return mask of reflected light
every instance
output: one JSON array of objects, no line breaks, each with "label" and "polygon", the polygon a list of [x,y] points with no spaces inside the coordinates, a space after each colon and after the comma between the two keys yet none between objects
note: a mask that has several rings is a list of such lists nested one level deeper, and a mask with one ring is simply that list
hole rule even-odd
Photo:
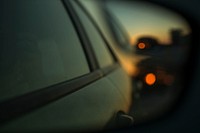
[{"label": "reflected light", "polygon": [[134,65],[128,61],[124,60],[121,61],[123,62],[122,65],[123,67],[128,74],[128,75],[133,76],[137,75],[138,71],[138,68]]},{"label": "reflected light", "polygon": [[146,47],[145,43],[139,43],[138,46],[139,49],[145,49]]},{"label": "reflected light", "polygon": [[153,85],[154,84],[156,80],[156,76],[152,73],[148,73],[145,77],[145,82],[149,85]]}]

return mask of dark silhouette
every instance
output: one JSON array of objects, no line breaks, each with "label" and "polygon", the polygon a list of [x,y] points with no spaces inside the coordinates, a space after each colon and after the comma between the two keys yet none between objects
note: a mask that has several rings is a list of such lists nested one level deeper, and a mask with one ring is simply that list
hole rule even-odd
[{"label": "dark silhouette", "polygon": [[[184,49],[182,50],[184,53],[185,49],[189,46],[191,35],[192,34],[188,34],[184,35],[181,29],[170,29],[170,39],[171,37],[170,43],[166,44],[160,43],[157,41],[157,38],[149,36],[143,36],[139,38],[138,39],[136,44],[134,45],[135,49],[135,53],[141,55],[157,56],[161,56],[164,53],[169,52],[171,55],[171,51],[174,51],[176,49]],[[142,43],[144,43],[145,47],[144,45],[141,49],[139,45]]]},{"label": "dark silhouette", "polygon": [[140,79],[141,80],[143,79],[145,74],[150,72],[155,73],[160,69],[161,69],[168,73],[172,75],[177,75],[181,74],[183,66],[186,60],[191,35],[190,34],[184,35],[181,29],[170,29],[170,34],[171,38],[170,43],[166,44],[162,44],[157,41],[157,38],[149,36],[145,36],[138,38],[136,45],[134,45],[136,50],[135,53],[139,55],[143,55],[149,57],[146,59],[144,59],[139,62],[136,66],[137,67],[139,71],[137,77],[136,75],[136,79]]}]

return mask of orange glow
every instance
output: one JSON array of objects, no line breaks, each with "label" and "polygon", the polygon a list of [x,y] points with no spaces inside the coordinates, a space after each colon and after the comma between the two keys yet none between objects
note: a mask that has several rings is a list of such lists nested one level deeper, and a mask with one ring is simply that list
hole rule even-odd
[{"label": "orange glow", "polygon": [[146,75],[145,78],[145,82],[149,85],[153,85],[154,84],[156,80],[156,76],[152,73],[150,73]]},{"label": "orange glow", "polygon": [[145,43],[139,43],[138,46],[139,49],[145,49],[146,46]]},{"label": "orange glow", "polygon": [[[139,37],[134,37],[134,36],[130,38],[129,41],[132,46],[134,46],[137,42],[137,38]],[[131,35],[130,34],[130,36],[131,36]]]},{"label": "orange glow", "polygon": [[137,74],[138,70],[138,68],[137,67],[133,65],[131,61],[121,60],[122,61],[122,65],[126,72],[131,76],[133,76]]}]

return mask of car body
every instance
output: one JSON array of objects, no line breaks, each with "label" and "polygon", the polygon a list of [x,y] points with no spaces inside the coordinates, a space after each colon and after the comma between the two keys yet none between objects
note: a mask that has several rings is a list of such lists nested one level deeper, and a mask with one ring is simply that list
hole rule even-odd
[{"label": "car body", "polygon": [[[124,124],[122,120],[127,119],[129,125],[133,119],[128,115],[132,100],[132,83],[130,78],[124,68],[121,64],[124,60],[126,56],[120,49],[115,48],[114,39],[103,21],[105,21],[103,17],[100,13],[101,9],[99,5],[93,1],[93,5],[96,6],[95,10],[100,12],[91,12],[91,10],[85,10],[87,6],[92,8],[89,1],[59,0],[27,0],[14,1],[8,0],[2,0],[0,6],[1,17],[0,22],[1,58],[0,71],[1,75],[0,80],[0,132],[17,131],[83,131],[100,130],[111,127],[116,127]],[[97,22],[94,13],[101,20]]]}]

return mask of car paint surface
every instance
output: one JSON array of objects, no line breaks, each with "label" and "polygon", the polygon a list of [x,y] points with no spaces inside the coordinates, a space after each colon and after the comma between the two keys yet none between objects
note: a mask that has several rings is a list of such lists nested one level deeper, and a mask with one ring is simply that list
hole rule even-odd
[{"label": "car paint surface", "polygon": [[[101,130],[105,128],[110,122],[116,121],[116,115],[119,111],[123,111],[123,112],[128,114],[131,103],[131,97],[132,93],[131,84],[130,78],[121,66],[117,64],[117,67],[111,71],[106,74],[102,74],[100,78],[96,80],[91,83],[84,86],[78,90],[69,94],[63,96],[56,100],[50,102],[41,107],[36,108],[12,119],[3,123],[0,127],[0,131],[4,132],[13,131],[23,131],[27,132],[30,131],[44,131],[42,132],[51,131],[82,131]],[[37,100],[39,99],[35,99],[36,102],[41,102]],[[109,36],[105,35],[108,40]],[[113,52],[116,54],[116,51]]]}]

